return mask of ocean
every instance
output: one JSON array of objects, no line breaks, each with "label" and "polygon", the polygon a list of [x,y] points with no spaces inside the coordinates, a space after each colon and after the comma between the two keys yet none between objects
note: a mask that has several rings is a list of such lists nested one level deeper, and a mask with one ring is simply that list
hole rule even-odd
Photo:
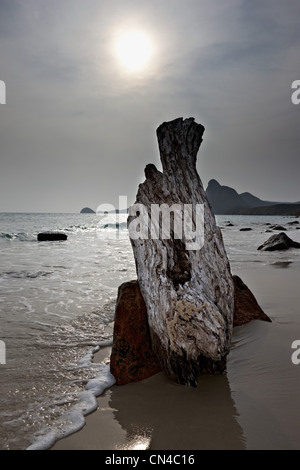
[{"label": "ocean", "polygon": [[[96,397],[115,383],[107,360],[98,364],[93,362],[93,355],[100,348],[111,344],[115,304],[118,286],[122,283],[136,278],[135,264],[126,226],[126,214],[119,214],[116,227],[113,214],[109,223],[103,224],[99,214],[73,214],[1,213],[0,218],[0,340],[5,347],[5,364],[0,364],[1,399],[0,404],[0,450],[33,449],[47,449],[57,440],[82,428],[85,416],[97,407]],[[223,238],[233,273],[250,272],[255,273],[258,267],[267,266],[283,271],[292,267],[294,275],[299,279],[300,265],[300,250],[293,249],[286,252],[261,252],[256,249],[273,233],[266,233],[269,224],[282,224],[288,229],[287,234],[294,240],[300,242],[300,225],[288,224],[299,220],[292,217],[256,216],[227,216],[216,216],[218,225],[222,227]],[[47,242],[37,242],[37,234],[44,231],[62,231],[68,235],[67,241]],[[254,339],[238,330],[233,341],[233,352],[243,345],[244,351]],[[300,339],[300,321],[296,305],[290,320],[295,339]],[[286,320],[266,301],[266,312],[277,325]],[[239,364],[234,355],[228,373],[229,383],[234,384]],[[250,365],[259,374],[259,356]],[[239,230],[248,226],[251,230],[244,233]],[[290,374],[295,374],[296,367],[292,365]]]}]

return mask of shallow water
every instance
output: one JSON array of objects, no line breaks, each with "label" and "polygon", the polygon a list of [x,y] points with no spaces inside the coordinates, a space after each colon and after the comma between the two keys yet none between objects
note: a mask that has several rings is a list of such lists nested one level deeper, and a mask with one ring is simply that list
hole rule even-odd
[{"label": "shallow water", "polygon": [[[0,409],[0,448],[5,449],[27,448],[43,430],[52,426],[62,427],[61,416],[79,402],[77,394],[83,391],[88,380],[100,374],[91,361],[79,362],[102,341],[111,339],[115,300],[118,285],[129,277],[136,277],[129,240],[100,240],[97,236],[98,216],[67,214],[0,214],[0,230],[8,236],[0,238],[1,265],[0,270],[0,338],[6,344],[6,364],[0,367],[1,396]],[[60,230],[68,234],[67,242],[37,242],[37,232],[46,230]]]},{"label": "shallow water", "polygon": [[[103,236],[99,240],[99,216],[70,214],[0,214],[0,253],[1,257],[0,278],[0,339],[6,343],[6,365],[0,365],[1,398],[0,407],[0,449],[24,449],[42,436],[41,446],[46,447],[56,439],[84,425],[83,413],[96,405],[90,402],[91,396],[80,395],[93,378],[109,384],[109,366],[92,364],[92,352],[101,341],[111,339],[115,301],[118,287],[121,283],[136,277],[132,251],[128,238],[118,239],[112,222],[100,230]],[[218,218],[233,272],[241,276],[253,291],[266,312],[274,320],[270,327],[252,324],[235,331],[232,352],[229,357],[227,379],[218,388],[226,390],[226,408],[235,408],[237,416],[233,412],[234,422],[246,437],[248,448],[256,445],[251,440],[256,431],[257,421],[262,415],[267,423],[260,435],[271,431],[275,419],[284,430],[284,423],[296,421],[295,413],[298,370],[290,361],[290,342],[300,336],[298,316],[299,298],[296,283],[299,278],[300,250],[270,253],[257,251],[257,247],[270,236],[265,223],[283,224],[296,219],[279,217],[223,216]],[[252,397],[257,408],[247,396],[247,376],[255,384],[258,379],[257,389],[281,410],[280,396],[284,401],[288,395],[286,389],[291,388],[292,405],[289,411],[277,412],[274,418],[264,400]],[[36,242],[37,232],[45,230],[59,230],[69,234],[66,242]],[[298,428],[295,423],[295,440],[291,430],[285,430],[286,440],[280,437],[280,442],[293,446],[299,438]],[[300,243],[300,231],[290,225],[288,235]],[[152,445],[158,445],[163,436],[156,429],[156,438],[152,437]],[[120,216],[120,231],[126,235],[125,216]],[[264,362],[256,350],[266,343],[270,346],[263,348]],[[273,388],[274,397],[264,391],[264,387]],[[240,232],[240,227],[252,227],[252,231]],[[230,219],[234,226],[226,227],[226,221]],[[119,418],[125,412],[120,403]],[[277,441],[271,438],[270,445],[278,445]],[[114,398],[118,393],[108,391]],[[278,385],[278,376],[283,385]]]}]

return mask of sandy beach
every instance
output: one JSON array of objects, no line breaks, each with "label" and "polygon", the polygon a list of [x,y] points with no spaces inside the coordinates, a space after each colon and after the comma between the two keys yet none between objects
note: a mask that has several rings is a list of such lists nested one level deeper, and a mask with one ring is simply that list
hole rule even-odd
[{"label": "sandy beach", "polygon": [[[300,386],[299,366],[293,364],[291,360],[292,353],[291,344],[296,339],[300,339],[300,317],[298,309],[300,297],[299,286],[299,265],[293,262],[266,264],[258,262],[256,267],[232,271],[240,276],[253,292],[262,308],[272,318],[272,323],[256,321],[234,329],[231,349],[228,359],[226,372],[218,376],[204,376],[199,379],[197,388],[187,387],[171,383],[162,372],[144,381],[123,386],[113,386],[98,398],[98,409],[86,418],[86,425],[78,432],[57,442],[51,449],[56,450],[135,450],[140,449],[163,450],[242,449],[300,449],[300,410],[298,404],[298,393]],[[94,362],[100,361],[109,356],[110,350],[106,348],[95,355]]]}]

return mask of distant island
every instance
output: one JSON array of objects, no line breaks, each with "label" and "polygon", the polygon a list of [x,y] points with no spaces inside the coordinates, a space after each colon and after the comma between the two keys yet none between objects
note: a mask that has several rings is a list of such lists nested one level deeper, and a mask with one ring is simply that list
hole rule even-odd
[{"label": "distant island", "polygon": [[230,187],[221,185],[214,179],[209,181],[206,191],[206,195],[215,214],[224,215],[275,215],[300,216],[300,201],[294,203],[280,202],[264,201],[248,192],[238,194],[236,190]]},{"label": "distant island", "polygon": [[96,212],[90,208],[88,207],[84,207],[80,212],[81,214],[86,213],[95,214]]},{"label": "distant island", "polygon": [[118,214],[127,214],[128,212],[128,208],[126,209],[120,209],[122,210],[117,209],[109,211],[105,211],[101,212],[101,211],[96,212],[93,210],[87,207],[85,207],[79,212],[82,213],[90,213],[94,214],[98,213],[103,214],[109,214],[113,213]]}]

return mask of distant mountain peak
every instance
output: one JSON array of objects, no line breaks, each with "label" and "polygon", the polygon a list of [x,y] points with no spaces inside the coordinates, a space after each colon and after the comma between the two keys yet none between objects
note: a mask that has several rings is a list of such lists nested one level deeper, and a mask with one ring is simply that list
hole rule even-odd
[{"label": "distant mountain peak", "polygon": [[216,180],[215,179],[211,179],[208,183],[208,187],[206,188],[217,188],[221,187],[220,183]]},{"label": "distant mountain peak", "polygon": [[[206,195],[215,214],[257,214],[263,213],[267,214],[268,210],[268,207],[274,207],[268,211],[273,214],[272,210],[279,211],[278,216],[284,209],[288,210],[287,203],[283,203],[267,201],[264,201],[248,192],[244,192],[239,195],[236,190],[227,186],[222,186],[216,179],[211,179],[208,184],[206,191]],[[282,209],[279,208],[279,204],[287,206]],[[291,204],[293,211],[296,208]]]},{"label": "distant mountain peak", "polygon": [[226,186],[221,186],[219,182],[214,179],[209,181],[206,191],[206,195],[212,207],[214,213],[219,214],[228,214],[231,209],[235,208],[244,207],[248,207],[248,205],[238,193],[233,188]]}]

